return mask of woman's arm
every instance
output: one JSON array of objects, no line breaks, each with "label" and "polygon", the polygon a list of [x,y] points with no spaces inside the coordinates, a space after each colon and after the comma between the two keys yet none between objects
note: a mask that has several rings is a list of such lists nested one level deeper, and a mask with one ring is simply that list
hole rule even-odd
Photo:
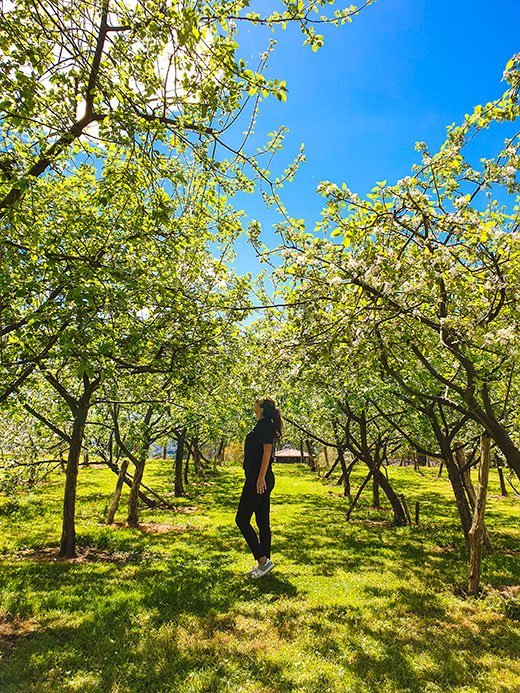
[{"label": "woman's arm", "polygon": [[257,493],[263,493],[266,489],[266,485],[265,478],[271,457],[272,451],[272,443],[263,443],[263,451],[261,467],[257,481]]}]

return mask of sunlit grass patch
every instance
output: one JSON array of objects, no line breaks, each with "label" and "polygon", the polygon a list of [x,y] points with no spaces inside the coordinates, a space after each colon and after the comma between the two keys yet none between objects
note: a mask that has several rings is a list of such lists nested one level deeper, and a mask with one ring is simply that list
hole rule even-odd
[{"label": "sunlit grass patch", "polygon": [[[31,629],[12,637],[9,647],[1,646],[0,691],[246,691],[360,691],[516,691],[520,686],[520,667],[514,653],[520,651],[520,623],[508,615],[503,589],[519,582],[518,532],[514,520],[517,507],[512,498],[491,498],[488,526],[497,550],[483,559],[485,594],[478,600],[462,599],[455,591],[466,580],[467,560],[447,479],[437,479],[437,470],[427,468],[422,475],[405,468],[389,469],[396,487],[411,500],[422,503],[419,527],[392,528],[389,508],[372,509],[369,488],[348,524],[344,518],[348,503],[334,482],[321,483],[303,465],[278,466],[272,509],[274,571],[261,581],[248,581],[244,574],[254,563],[233,521],[242,483],[242,470],[228,466],[191,485],[177,511],[142,509],[140,529],[125,527],[125,496],[114,527],[102,523],[116,476],[101,468],[81,468],[78,499],[78,558],[72,562],[55,560],[59,541],[62,478],[59,474],[41,488],[0,502],[5,530],[0,548],[0,610],[6,620],[31,624]],[[161,471],[162,461],[150,462],[149,478],[161,493],[170,492],[169,476]],[[354,490],[366,472],[359,466],[352,477]]]}]

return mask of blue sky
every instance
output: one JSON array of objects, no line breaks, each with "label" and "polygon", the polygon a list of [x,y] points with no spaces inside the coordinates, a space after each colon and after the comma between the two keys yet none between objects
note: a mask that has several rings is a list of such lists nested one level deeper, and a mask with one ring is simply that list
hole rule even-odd
[{"label": "blue sky", "polygon": [[[494,99],[503,92],[502,74],[506,61],[520,49],[520,0],[504,0],[493,4],[478,0],[379,0],[345,26],[325,30],[325,45],[317,54],[302,45],[302,34],[292,29],[274,34],[279,43],[269,65],[268,76],[286,80],[289,92],[286,104],[270,98],[263,102],[255,133],[259,142],[278,125],[283,124],[290,129],[278,166],[286,164],[297,154],[300,143],[304,142],[307,160],[292,183],[283,190],[283,198],[293,216],[306,218],[310,230],[318,219],[323,200],[314,192],[320,180],[346,182],[351,189],[361,194],[368,192],[378,180],[387,179],[390,183],[409,174],[411,165],[419,159],[413,145],[419,140],[425,141],[433,151],[443,142],[446,125],[459,120],[477,104]],[[274,246],[276,239],[270,227],[275,218],[254,196],[241,196],[238,201],[249,217],[258,219],[263,225],[263,241]],[[241,53],[248,59],[263,50],[272,34],[253,28],[240,34]],[[257,271],[261,268],[244,238],[237,243],[237,272]],[[486,146],[492,148],[509,133],[505,130],[488,136]]]}]

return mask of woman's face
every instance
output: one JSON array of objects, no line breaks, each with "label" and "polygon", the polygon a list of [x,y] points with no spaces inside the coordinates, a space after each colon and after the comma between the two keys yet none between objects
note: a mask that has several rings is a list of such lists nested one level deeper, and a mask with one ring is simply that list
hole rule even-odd
[{"label": "woman's face", "polygon": [[255,401],[253,406],[254,410],[255,416],[257,420],[263,417],[263,410],[257,401]]}]

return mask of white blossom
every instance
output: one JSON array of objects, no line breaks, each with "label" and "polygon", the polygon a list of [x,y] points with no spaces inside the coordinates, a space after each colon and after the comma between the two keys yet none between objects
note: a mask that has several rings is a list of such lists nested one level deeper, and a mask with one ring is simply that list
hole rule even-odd
[{"label": "white blossom", "polygon": [[454,205],[455,207],[460,208],[466,206],[469,201],[469,196],[467,195],[463,195],[458,197],[454,200]]}]

